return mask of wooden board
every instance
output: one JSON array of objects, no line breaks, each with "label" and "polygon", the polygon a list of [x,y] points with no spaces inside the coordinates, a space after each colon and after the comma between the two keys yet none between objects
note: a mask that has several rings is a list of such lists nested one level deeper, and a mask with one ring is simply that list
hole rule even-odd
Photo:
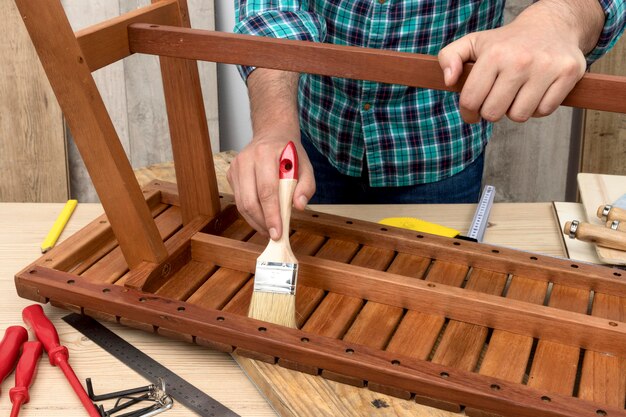
[{"label": "wooden board", "polygon": [[12,0],[0,0],[0,18],[3,23],[0,28],[0,35],[3,40],[0,44],[0,92],[0,139],[0,164],[3,174],[0,183],[0,201],[27,202],[65,202],[69,195],[69,188],[66,161],[66,153],[63,122],[61,112],[24,25]]},{"label": "wooden board", "polygon": [[[597,210],[599,206],[612,203],[626,193],[626,176],[583,173],[578,175],[578,184],[581,198],[586,216],[586,221],[590,223],[604,226],[605,224],[597,216]],[[596,246],[597,255],[601,262],[622,265],[626,265],[626,252],[618,250]]]}]

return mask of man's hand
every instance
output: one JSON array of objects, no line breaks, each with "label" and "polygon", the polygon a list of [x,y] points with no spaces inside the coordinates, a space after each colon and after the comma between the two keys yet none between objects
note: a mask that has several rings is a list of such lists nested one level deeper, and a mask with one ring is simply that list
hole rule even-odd
[{"label": "man's hand", "polygon": [[248,87],[250,98],[254,137],[232,162],[226,177],[233,189],[238,210],[248,223],[262,234],[268,235],[275,240],[281,237],[282,232],[278,194],[279,164],[280,155],[289,141],[293,141],[296,146],[298,154],[299,178],[294,194],[293,205],[302,211],[315,191],[315,184],[312,166],[300,142],[300,134],[296,101],[298,74],[274,70],[256,69],[248,79]]},{"label": "man's hand", "polygon": [[462,72],[464,62],[471,61],[476,62],[465,83],[460,96],[460,108],[463,119],[469,123],[477,123],[481,118],[494,122],[499,120],[506,114],[512,121],[523,122],[532,117],[542,117],[554,112],[574,86],[582,77],[586,69],[585,54],[591,51],[596,44],[604,23],[604,14],[598,0],[542,0],[525,9],[512,23],[500,28],[470,34],[448,45],[439,53],[439,61],[444,74],[446,85],[451,86],[457,82]]}]

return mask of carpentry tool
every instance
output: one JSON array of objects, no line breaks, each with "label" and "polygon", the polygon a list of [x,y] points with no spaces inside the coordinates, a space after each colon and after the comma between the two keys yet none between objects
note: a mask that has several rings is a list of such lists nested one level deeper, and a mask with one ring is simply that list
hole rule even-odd
[{"label": "carpentry tool", "polygon": [[563,232],[571,238],[576,238],[580,240],[594,243],[600,246],[626,251],[626,234],[619,231],[593,224],[581,222],[577,220],[565,222],[565,224]]},{"label": "carpentry tool", "polygon": [[615,220],[626,221],[626,209],[613,205],[602,205],[598,207],[597,213],[597,217],[604,221],[611,221]]},{"label": "carpentry tool", "polygon": [[87,316],[76,314],[72,314],[62,317],[64,321],[90,339],[107,352],[154,384],[158,384],[160,377],[163,381],[168,395],[199,415],[205,417],[238,417],[240,416],[177,375],[139,350],[95,320]]},{"label": "carpentry tool", "polygon": [[19,355],[20,349],[23,344],[28,338],[28,333],[26,329],[21,326],[11,326],[6,329],[2,340],[0,343],[0,383],[10,374],[14,367]]},{"label": "carpentry tool", "polygon": [[488,221],[490,213],[495,197],[496,190],[494,186],[486,185],[483,190],[470,227],[467,235],[470,239],[474,239],[479,242],[482,242],[484,237],[485,232],[488,225]]},{"label": "carpentry tool", "polygon": [[37,304],[24,308],[22,313],[23,319],[33,330],[37,338],[43,345],[48,355],[50,362],[53,366],[57,366],[61,369],[83,405],[91,417],[101,417],[96,407],[90,399],[68,362],[69,354],[67,348],[59,344],[59,339],[58,334],[54,326],[45,315],[41,306]]},{"label": "carpentry tool", "polygon": [[293,195],[298,179],[298,160],[295,145],[290,141],[282,152],[279,162],[279,199],[282,224],[282,236],[277,240],[270,239],[266,248],[257,259],[254,281],[254,289],[250,303],[248,316],[257,319],[274,323],[293,328],[297,327],[295,304],[295,296],[298,267],[297,260],[291,249],[289,241],[290,220]]},{"label": "carpentry tool", "polygon": [[51,229],[41,245],[41,252],[45,253],[53,247],[56,243],[67,223],[77,205],[77,200],[69,200],[66,204],[54,223]]},{"label": "carpentry tool", "polygon": [[22,405],[28,403],[30,399],[29,393],[29,389],[33,382],[36,372],[37,366],[43,350],[42,344],[38,341],[28,341],[23,344],[22,353],[16,368],[15,375],[15,386],[9,390],[10,399],[12,406],[10,417],[17,417],[20,409]]}]

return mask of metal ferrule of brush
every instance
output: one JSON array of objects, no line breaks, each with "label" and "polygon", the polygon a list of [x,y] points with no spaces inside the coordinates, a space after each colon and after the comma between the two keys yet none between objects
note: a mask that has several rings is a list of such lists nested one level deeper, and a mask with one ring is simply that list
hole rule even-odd
[{"label": "metal ferrule of brush", "polygon": [[298,270],[298,263],[291,263],[264,261],[257,261],[256,268],[256,274],[254,280],[254,292],[262,292],[284,294],[294,295],[296,290],[296,282]]}]

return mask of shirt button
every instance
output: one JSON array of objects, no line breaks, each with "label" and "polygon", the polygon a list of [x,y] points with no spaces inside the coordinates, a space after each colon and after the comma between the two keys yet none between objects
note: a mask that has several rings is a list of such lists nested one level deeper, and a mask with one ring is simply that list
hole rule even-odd
[{"label": "shirt button", "polygon": [[371,107],[370,103],[366,103],[365,105],[364,103],[363,109],[366,111],[368,111]]}]

